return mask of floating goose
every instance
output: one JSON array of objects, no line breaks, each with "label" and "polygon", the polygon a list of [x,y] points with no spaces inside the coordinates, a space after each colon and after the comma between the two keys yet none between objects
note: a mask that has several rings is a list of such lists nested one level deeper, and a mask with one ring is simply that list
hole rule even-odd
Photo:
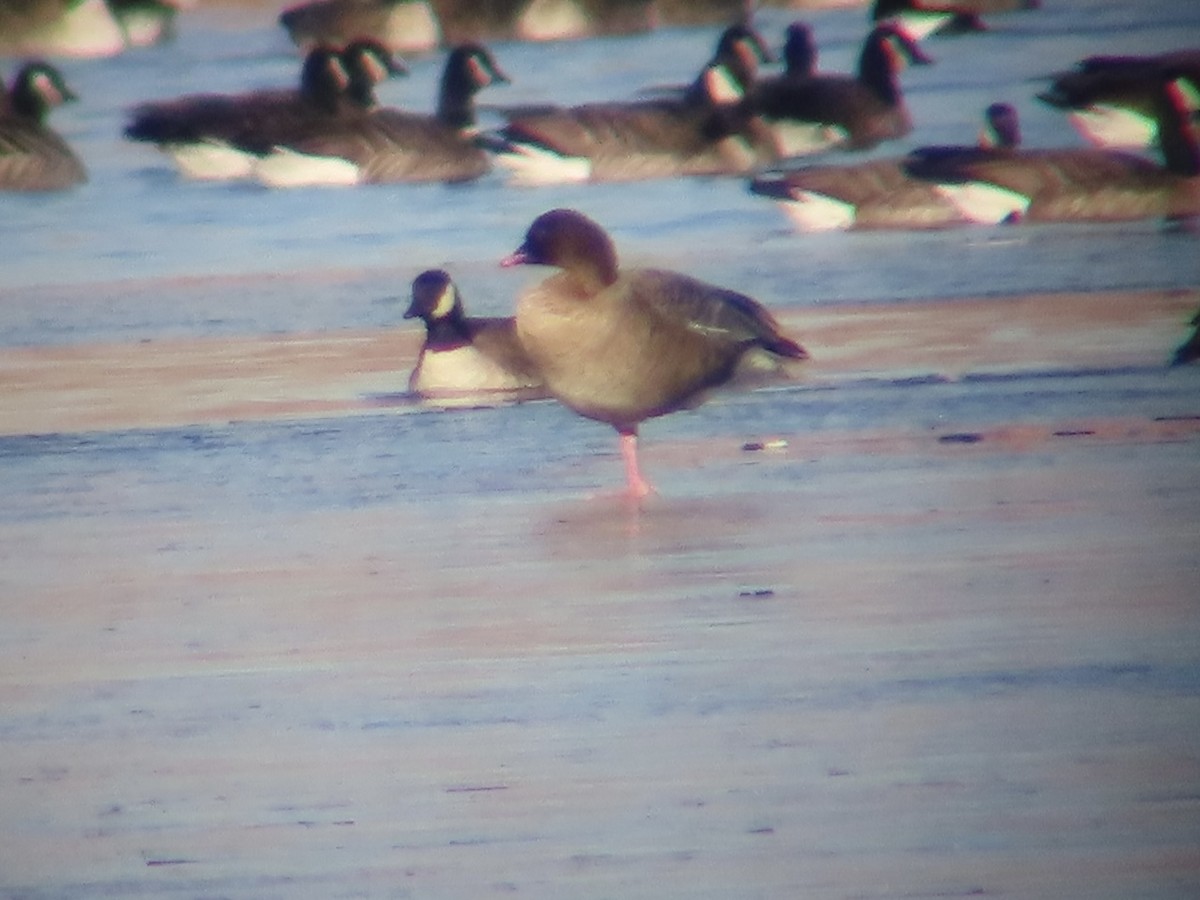
[{"label": "floating goose", "polygon": [[801,156],[833,150],[857,150],[870,149],[883,141],[903,137],[911,131],[912,123],[897,76],[907,62],[924,65],[932,62],[915,43],[892,24],[876,26],[865,40],[860,55],[856,75],[816,74],[806,78],[770,80],[758,85],[752,95],[753,110],[775,135],[779,157]]},{"label": "floating goose", "polygon": [[87,181],[86,169],[81,161],[64,140],[45,123],[49,111],[65,102],[76,99],[58,70],[48,63],[38,61],[24,64],[14,77],[12,87],[0,109],[0,190],[17,191],[39,191],[62,190]]},{"label": "floating goose", "polygon": [[[488,147],[515,184],[532,185],[590,181],[629,181],[655,178],[741,174],[770,159],[766,141],[756,137],[739,79],[726,63],[711,62],[681,96],[666,96],[627,102],[596,102],[568,108],[556,107],[508,112],[508,124],[488,136]],[[743,59],[758,53],[759,39],[747,28],[739,25],[730,40],[730,53]]]},{"label": "floating goose", "polygon": [[1165,79],[1178,78],[1194,117],[1200,106],[1200,49],[1184,49],[1147,56],[1092,56],[1079,61],[1073,69],[1052,74],[1050,87],[1036,95],[1040,100],[1067,113],[1070,123],[1084,139],[1095,146],[1137,150],[1154,145],[1157,131],[1155,107],[1159,87]]},{"label": "floating goose", "polygon": [[[775,200],[798,230],[806,232],[852,229],[933,229],[968,224],[968,220],[954,203],[933,182],[911,177],[906,170],[907,157],[863,161],[857,164],[806,166],[802,168],[766,173],[751,180],[750,192]],[[939,155],[943,157],[1007,152],[1021,142],[1016,110],[1008,104],[996,103],[985,110],[985,124],[976,147],[928,147],[914,151],[918,155]]]},{"label": "floating goose", "polygon": [[384,48],[371,42],[357,42],[340,53],[325,47],[309,52],[303,65],[298,89],[265,89],[239,94],[194,94],[170,100],[142,104],[133,110],[125,135],[128,139],[153,143],[170,156],[184,176],[197,179],[222,180],[246,177],[253,173],[257,156],[312,129],[317,123],[361,117],[374,102],[371,79],[387,74],[407,71]]},{"label": "floating goose", "polygon": [[943,157],[914,154],[907,167],[910,174],[937,182],[942,190],[971,221],[993,223],[1007,221],[1057,222],[1068,221],[1124,221],[1149,218],[1181,218],[1200,214],[1200,151],[1195,133],[1189,128],[1187,101],[1178,81],[1161,84],[1156,99],[1159,144],[1166,164],[1161,165],[1145,157],[1122,151],[1092,148],[1022,149],[1003,154]]},{"label": "floating goose", "polygon": [[478,178],[490,169],[490,156],[477,144],[475,126],[475,94],[492,83],[509,81],[487,48],[472,42],[453,49],[444,66],[436,113],[429,115],[388,108],[376,109],[368,116],[325,118],[294,139],[280,141],[255,166],[255,176],[271,187],[432,181],[459,182]]}]

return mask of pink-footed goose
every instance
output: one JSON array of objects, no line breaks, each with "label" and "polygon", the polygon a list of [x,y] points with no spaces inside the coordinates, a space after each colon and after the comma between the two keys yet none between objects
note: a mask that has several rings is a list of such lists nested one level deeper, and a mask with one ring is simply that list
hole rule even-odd
[{"label": "pink-footed goose", "polygon": [[562,270],[524,292],[517,303],[516,320],[517,336],[555,398],[580,415],[612,425],[619,434],[629,496],[640,499],[652,491],[637,465],[637,433],[641,421],[700,404],[707,392],[736,378],[763,378],[787,374],[789,363],[807,358],[806,350],[782,333],[770,312],[750,297],[674,272],[655,269],[619,270],[614,243],[597,223],[575,210],[555,209],[538,216],[519,247],[501,265],[548,265]]}]

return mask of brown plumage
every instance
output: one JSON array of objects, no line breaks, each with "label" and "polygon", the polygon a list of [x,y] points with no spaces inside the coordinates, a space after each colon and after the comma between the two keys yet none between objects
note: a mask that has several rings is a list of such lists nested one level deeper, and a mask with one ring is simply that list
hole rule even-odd
[{"label": "brown plumage", "polygon": [[496,154],[498,163],[510,171],[513,183],[542,184],[576,181],[627,181],[670,177],[742,174],[773,158],[773,145],[745,102],[746,85],[753,82],[758,62],[770,53],[753,28],[739,24],[724,30],[715,55],[688,87],[646,100],[594,102],[571,107],[554,106],[503,111],[508,123],[488,136],[488,147]]},{"label": "brown plumage", "polygon": [[855,75],[825,73],[763,81],[751,93],[754,112],[776,132],[778,156],[798,156],[835,149],[858,150],[871,148],[883,141],[903,137],[912,130],[912,122],[897,76],[905,64],[930,64],[930,60],[911,39],[893,25],[884,24],[875,27],[863,43]]},{"label": "brown plumage", "polygon": [[26,63],[16,74],[11,90],[0,109],[0,190],[21,191],[42,191],[66,189],[87,181],[85,166],[63,138],[50,128],[45,121],[50,109],[75,99],[58,70],[45,62]]},{"label": "brown plumage", "polygon": [[776,200],[799,231],[820,231],[840,229],[935,229],[967,224],[971,222],[934,182],[911,177],[906,170],[907,161],[914,156],[924,158],[935,156],[944,160],[1008,154],[1020,142],[1019,126],[1015,109],[1006,103],[990,104],[985,113],[985,123],[976,146],[938,146],[918,148],[908,157],[876,159],[857,163],[817,165],[766,173],[752,179],[750,192]]},{"label": "brown plumage", "polygon": [[311,181],[307,173],[292,174],[292,159],[308,158],[342,160],[353,173],[354,183],[428,182],[433,181],[459,182],[479,178],[490,169],[489,155],[475,142],[475,94],[488,85],[509,80],[485,46],[473,42],[454,48],[445,60],[436,111],[433,115],[382,107],[360,117],[327,118],[314,124],[302,135],[293,140],[277,142],[277,153],[269,156],[258,166],[257,177],[274,186],[290,186],[320,182],[320,169]]},{"label": "brown plumage", "polygon": [[770,313],[752,298],[681,274],[658,269],[619,270],[614,246],[601,226],[575,210],[557,209],[540,215],[531,225],[521,246],[503,261],[502,265],[539,264],[562,269],[525,293],[518,302],[516,324],[518,337],[555,398],[582,416],[611,424],[619,433],[630,495],[642,497],[652,489],[640,474],[636,454],[636,431],[643,420],[700,404],[708,391],[741,376],[767,377],[786,373],[788,361],[807,359],[806,351],[782,333]]},{"label": "brown plumage", "polygon": [[1179,84],[1171,82],[1161,85],[1156,99],[1159,143],[1165,162],[1163,166],[1143,156],[1120,151],[1091,148],[1022,149],[1003,154],[968,156],[948,159],[911,157],[908,168],[912,175],[938,181],[973,220],[987,221],[975,213],[975,200],[983,196],[998,200],[1003,219],[1042,222],[1073,221],[1125,221],[1149,218],[1180,218],[1200,214],[1200,147],[1187,122],[1188,109]]}]

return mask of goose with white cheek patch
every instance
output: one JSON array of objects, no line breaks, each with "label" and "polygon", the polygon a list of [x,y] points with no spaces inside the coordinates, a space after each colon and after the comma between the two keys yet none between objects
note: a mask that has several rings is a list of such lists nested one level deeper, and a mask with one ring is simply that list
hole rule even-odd
[{"label": "goose with white cheek patch", "polygon": [[989,30],[982,16],[1036,9],[1040,8],[1040,0],[874,0],[870,17],[873,22],[890,22],[899,26],[916,41],[933,35],[959,35]]},{"label": "goose with white cheek patch", "polygon": [[369,116],[328,120],[318,123],[298,139],[280,143],[256,166],[255,174],[262,183],[275,187],[411,182],[462,182],[475,179],[490,171],[490,157],[477,143],[475,95],[486,86],[510,81],[486,47],[471,42],[457,47],[446,57],[435,114],[429,115],[391,108],[374,109]]},{"label": "goose with white cheek patch", "polygon": [[524,292],[516,305],[517,336],[555,398],[581,416],[610,424],[618,431],[629,496],[640,500],[653,490],[640,471],[637,454],[637,429],[644,420],[701,404],[709,391],[736,380],[749,383],[791,376],[790,364],[808,358],[804,349],[782,333],[771,314],[752,298],[675,272],[653,269],[619,270],[613,241],[598,224],[575,210],[557,209],[540,215],[530,226],[520,247],[502,261],[502,265],[548,265],[562,270]]},{"label": "goose with white cheek patch", "polygon": [[954,156],[949,158],[913,156],[906,165],[909,174],[934,181],[971,221],[987,223],[1010,222],[1111,222],[1158,218],[1179,219],[1200,215],[1200,147],[1188,121],[1187,99],[1176,80],[1159,85],[1156,100],[1159,145],[1165,163],[1124,151],[1081,147],[1022,149],[998,155]]},{"label": "goose with white cheek patch", "polygon": [[49,191],[66,189],[87,181],[85,166],[64,139],[47,125],[46,118],[50,110],[62,104],[76,99],[58,70],[46,62],[28,62],[17,72],[10,92],[6,95],[0,94],[0,158],[0,190],[17,191]]},{"label": "goose with white cheek patch", "polygon": [[781,157],[800,156],[836,150],[863,150],[872,148],[884,141],[905,137],[912,129],[912,122],[899,81],[899,74],[908,64],[925,65],[933,62],[911,39],[894,26],[885,24],[876,27],[865,40],[861,50],[856,74],[817,73],[807,78],[765,80],[750,94],[754,111],[775,134],[777,155]]},{"label": "goose with white cheek patch", "polygon": [[422,318],[426,328],[426,337],[417,362],[409,378],[409,391],[423,399],[450,404],[529,400],[548,397],[539,375],[517,340],[513,318],[470,317],[466,315],[459,290],[445,270],[427,270],[413,279],[411,303],[403,318]]},{"label": "goose with white cheek patch", "polygon": [[185,177],[201,180],[228,180],[250,177],[259,156],[278,144],[287,142],[324,123],[362,116],[374,104],[373,81],[385,75],[407,71],[385,49],[369,42],[353,44],[340,53],[328,48],[313,49],[304,60],[298,89],[264,89],[237,94],[197,94],[143,104],[134,109],[124,136],[131,140],[152,143],[167,154]]},{"label": "goose with white cheek patch", "polygon": [[[933,229],[972,224],[935,183],[910,176],[905,169],[909,157],[893,157],[840,165],[810,165],[794,169],[764,173],[750,181],[750,192],[774,200],[799,232],[858,229]],[[1005,154],[1020,144],[1020,133],[1016,110],[1009,104],[995,103],[987,108],[977,146],[942,146],[919,148],[913,155],[977,158],[981,155]]]},{"label": "goose with white cheek patch", "polygon": [[504,127],[485,135],[486,145],[495,155],[497,164],[508,171],[510,184],[529,186],[578,182],[613,182],[689,176],[740,175],[773,158],[771,143],[758,133],[746,101],[744,82],[752,81],[757,59],[767,48],[750,28],[738,25],[725,31],[715,56],[683,92],[641,100],[596,102],[570,107],[545,107],[502,111],[508,120]]},{"label": "goose with white cheek patch", "polygon": [[1157,133],[1156,100],[1160,86],[1165,79],[1177,78],[1191,112],[1194,128],[1200,103],[1200,49],[1193,48],[1142,56],[1092,56],[1079,61],[1073,69],[1053,74],[1048,88],[1037,94],[1039,100],[1066,113],[1071,124],[1088,143],[1098,147],[1139,150],[1154,145]]}]

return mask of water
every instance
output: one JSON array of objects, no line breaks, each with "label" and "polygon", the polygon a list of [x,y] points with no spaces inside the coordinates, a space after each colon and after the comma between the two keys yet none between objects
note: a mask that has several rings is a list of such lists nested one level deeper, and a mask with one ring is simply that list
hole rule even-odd
[{"label": "water", "polygon": [[[771,203],[749,195],[739,179],[513,190],[492,175],[474,184],[268,191],[255,186],[182,182],[155,151],[120,138],[127,110],[140,101],[202,90],[225,91],[295,82],[298,58],[269,13],[199,12],[185,15],[177,42],[107,60],[62,64],[81,101],[58,111],[52,121],[77,149],[92,173],[87,186],[59,196],[5,196],[0,231],[1,342],[22,343],[151,338],[166,333],[250,333],[379,325],[395,311],[376,302],[383,295],[405,293],[410,276],[430,265],[448,265],[482,312],[506,311],[528,273],[500,273],[492,264],[515,246],[531,218],[553,205],[579,206],[610,228],[626,258],[676,266],[744,289],[773,305],[1061,289],[1192,284],[1198,275],[1194,235],[1169,233],[1154,223],[1102,228],[958,231],[935,235],[792,235]],[[1200,44],[1200,8],[1183,0],[1141,3],[1055,2],[1033,16],[996,17],[992,34],[928,43],[935,65],[908,69],[902,78],[917,127],[909,138],[877,149],[886,156],[918,144],[971,141],[986,104],[1001,99],[1017,105],[1030,146],[1077,142],[1061,114],[1035,101],[1036,78],[1092,52],[1146,52]],[[492,49],[515,82],[484,90],[482,103],[568,102],[632,96],[642,86],[684,81],[710,54],[717,29],[701,28],[576,43],[497,43]],[[863,9],[807,13],[819,43],[822,69],[852,70],[866,23]],[[430,110],[443,57],[432,55],[411,60],[412,75],[381,86],[383,103]],[[249,274],[263,279],[239,291],[196,292],[183,304],[166,301],[147,281]],[[767,39],[778,42],[791,14],[769,9],[756,20]],[[332,270],[356,274],[345,290],[327,289],[323,281]]]}]

